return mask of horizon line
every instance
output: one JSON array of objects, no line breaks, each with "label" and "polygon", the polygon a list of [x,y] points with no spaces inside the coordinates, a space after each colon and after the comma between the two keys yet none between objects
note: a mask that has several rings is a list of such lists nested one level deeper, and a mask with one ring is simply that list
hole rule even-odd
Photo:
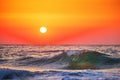
[{"label": "horizon line", "polygon": [[56,46],[54,45],[58,46],[62,45],[60,46],[73,46],[71,45],[78,46],[113,46],[111,45],[116,46],[120,46],[120,44],[18,44],[20,43],[16,44],[5,44],[7,43],[1,44],[0,42],[0,45],[32,45],[45,46],[53,46],[51,45]]}]

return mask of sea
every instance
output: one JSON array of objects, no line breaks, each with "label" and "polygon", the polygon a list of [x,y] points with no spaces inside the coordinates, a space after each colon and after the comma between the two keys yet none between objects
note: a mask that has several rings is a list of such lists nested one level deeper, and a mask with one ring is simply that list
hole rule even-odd
[{"label": "sea", "polygon": [[31,45],[11,44],[0,44],[0,80],[120,80],[120,45]]}]

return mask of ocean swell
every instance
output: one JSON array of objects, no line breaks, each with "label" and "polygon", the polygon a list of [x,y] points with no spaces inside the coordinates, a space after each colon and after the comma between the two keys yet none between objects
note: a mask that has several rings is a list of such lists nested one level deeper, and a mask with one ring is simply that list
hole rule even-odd
[{"label": "ocean swell", "polygon": [[[113,65],[116,65],[116,67],[119,67],[120,59],[120,58],[114,58],[109,55],[94,51],[86,50],[64,50],[66,51],[62,51],[61,53],[51,57],[36,57],[38,58],[34,57],[23,57],[15,60],[18,65],[21,66],[19,65],[24,66],[31,66],[29,65],[40,66],[38,67],[42,66],[49,65],[53,64],[53,67],[59,65],[59,69],[61,66],[61,68],[76,69],[93,68],[91,69],[104,68],[113,67]],[[63,65],[62,66],[59,64],[64,64],[64,68]],[[86,67],[87,66],[89,67]],[[107,66],[109,67],[106,67]]]}]

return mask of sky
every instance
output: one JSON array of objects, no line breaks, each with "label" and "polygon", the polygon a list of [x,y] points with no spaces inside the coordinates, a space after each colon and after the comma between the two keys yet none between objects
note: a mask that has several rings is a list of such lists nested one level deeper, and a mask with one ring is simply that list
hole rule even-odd
[{"label": "sky", "polygon": [[[88,44],[86,45],[95,44],[109,44],[107,45],[114,44],[120,44],[120,0],[0,0],[0,44]],[[47,28],[47,32],[43,34],[42,35],[39,30],[41,26],[45,26]]]}]

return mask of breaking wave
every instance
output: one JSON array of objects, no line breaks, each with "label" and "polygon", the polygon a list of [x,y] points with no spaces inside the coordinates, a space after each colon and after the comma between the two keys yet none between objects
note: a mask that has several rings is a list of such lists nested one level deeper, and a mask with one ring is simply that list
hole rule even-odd
[{"label": "breaking wave", "polygon": [[[120,78],[119,76],[120,70],[118,70],[120,67],[120,46],[40,46],[20,45],[0,45],[0,67],[4,69],[0,69],[0,80],[10,79],[11,80],[52,80],[81,80],[89,79],[92,80],[101,79],[106,80],[104,79],[119,80]],[[118,68],[116,71],[112,70],[112,72],[98,72],[95,70],[90,70],[93,69],[99,69],[104,70],[102,69],[107,69],[110,68]],[[33,72],[32,69],[38,69],[37,72]],[[79,72],[74,71],[73,69],[80,69]],[[41,69],[45,70],[40,72],[39,71],[39,70],[43,70]],[[50,71],[52,69],[55,71]],[[11,68],[9,69],[5,69],[6,68]],[[29,71],[24,71],[24,70],[28,70]],[[60,70],[61,71],[56,71],[56,70]],[[48,71],[46,71],[46,70],[50,70]],[[83,69],[85,70],[80,70]],[[63,71],[66,70],[68,71]]]},{"label": "breaking wave", "polygon": [[[62,52],[51,57],[46,56],[42,57],[36,57],[28,56],[16,58],[14,61],[14,63],[13,63],[13,59],[8,59],[10,60],[4,59],[0,59],[0,63],[2,64],[7,63],[7,62],[12,64],[12,65],[19,66],[44,66],[51,65],[51,63],[53,67],[56,66],[56,69],[58,65],[58,68],[76,69],[86,69],[90,68],[94,69],[101,68],[107,68],[112,67],[114,66],[112,65],[117,65],[113,67],[119,67],[120,67],[119,62],[120,64],[120,58],[114,58],[109,55],[94,51],[86,50],[67,50],[65,51],[60,51]],[[59,51],[51,51],[54,52],[61,52]]]},{"label": "breaking wave", "polygon": [[28,66],[44,68],[59,68],[76,69],[92,68],[96,69],[97,68],[107,68],[116,67],[120,67],[120,47],[118,46],[83,46],[33,46],[25,45],[27,46],[21,45],[0,45],[0,63],[1,65],[10,66]]}]

